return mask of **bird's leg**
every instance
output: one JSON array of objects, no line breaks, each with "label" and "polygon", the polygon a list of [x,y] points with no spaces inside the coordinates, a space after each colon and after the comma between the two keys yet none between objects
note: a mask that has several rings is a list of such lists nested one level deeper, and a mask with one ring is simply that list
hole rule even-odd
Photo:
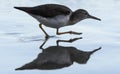
[{"label": "bird's leg", "polygon": [[46,38],[49,38],[49,36],[42,27],[42,24],[39,24],[39,26],[46,36]]},{"label": "bird's leg", "polygon": [[58,40],[56,41],[57,45],[58,46],[59,46],[59,42],[67,42],[71,43],[77,40],[82,39],[82,37],[77,37],[79,38],[75,38],[67,40]]},{"label": "bird's leg", "polygon": [[68,33],[70,34],[74,34],[79,35],[83,33],[80,33],[72,31],[62,32],[60,34],[58,27],[57,30],[56,34],[59,35],[64,34],[68,34]]},{"label": "bird's leg", "polygon": [[45,40],[39,48],[43,50],[45,49],[43,47],[48,40],[50,38],[46,38]]}]

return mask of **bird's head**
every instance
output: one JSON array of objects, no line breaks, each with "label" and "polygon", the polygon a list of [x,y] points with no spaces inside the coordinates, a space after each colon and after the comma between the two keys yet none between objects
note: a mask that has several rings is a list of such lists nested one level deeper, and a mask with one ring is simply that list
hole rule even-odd
[{"label": "bird's head", "polygon": [[79,9],[75,11],[75,14],[78,14],[76,15],[82,19],[80,20],[87,19],[87,18],[94,19],[100,21],[101,21],[101,19],[91,15],[85,10],[83,9]]}]

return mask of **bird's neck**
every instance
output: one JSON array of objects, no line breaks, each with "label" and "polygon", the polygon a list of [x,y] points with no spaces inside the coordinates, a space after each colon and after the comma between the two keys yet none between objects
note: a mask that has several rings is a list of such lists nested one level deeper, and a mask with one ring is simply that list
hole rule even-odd
[{"label": "bird's neck", "polygon": [[76,24],[78,22],[84,19],[81,17],[83,16],[79,17],[81,16],[75,13],[77,12],[73,12],[70,17],[70,19],[68,23],[70,25]]}]

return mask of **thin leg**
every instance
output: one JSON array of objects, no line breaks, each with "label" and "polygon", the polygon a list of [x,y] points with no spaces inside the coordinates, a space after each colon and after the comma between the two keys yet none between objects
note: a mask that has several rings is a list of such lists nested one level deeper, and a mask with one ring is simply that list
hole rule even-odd
[{"label": "thin leg", "polygon": [[56,34],[58,35],[65,34],[69,34],[67,33],[72,34],[74,34],[79,35],[83,33],[74,32],[74,31],[62,32],[60,34],[58,27],[57,30]]},{"label": "thin leg", "polygon": [[68,40],[58,40],[56,41],[57,45],[58,46],[59,46],[59,42],[70,42],[71,43],[77,40],[82,39],[82,37],[78,37],[80,38],[76,38]]},{"label": "thin leg", "polygon": [[46,36],[47,39],[49,36],[42,27],[42,24],[39,24],[39,26]]},{"label": "thin leg", "polygon": [[46,38],[45,40],[40,47],[40,49],[44,50],[44,48],[43,47],[48,40],[50,38]]}]

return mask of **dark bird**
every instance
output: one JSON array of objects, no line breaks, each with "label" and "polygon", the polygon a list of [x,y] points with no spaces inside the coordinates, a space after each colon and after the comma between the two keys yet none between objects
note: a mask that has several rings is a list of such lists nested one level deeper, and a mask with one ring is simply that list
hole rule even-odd
[{"label": "dark bird", "polygon": [[[101,47],[96,49],[92,51],[82,51],[76,48],[71,46],[67,47],[56,45],[58,46],[51,46],[47,48],[45,48],[45,49],[40,46],[41,49],[43,49],[42,53],[39,54],[36,59],[31,62],[24,65],[21,67],[15,69],[18,70],[25,70],[30,69],[28,70],[35,69],[45,70],[60,69],[66,67],[67,67],[73,64],[73,62],[76,62],[80,64],[86,64],[92,54],[97,51],[101,49]],[[73,39],[69,40],[70,42],[73,41],[78,40],[76,39]],[[64,41],[62,42],[66,42],[68,41]],[[43,47],[44,42],[42,45]]]},{"label": "dark bird", "polygon": [[74,32],[72,31],[64,32],[60,33],[58,30],[59,30],[59,28],[66,26],[68,26],[73,25],[82,20],[89,18],[95,19],[100,21],[102,19],[100,19],[89,14],[86,10],[82,9],[79,9],[74,12],[69,8],[63,5],[53,4],[44,4],[46,5],[42,5],[33,7],[14,7],[14,8],[24,11],[36,19],[40,22],[39,26],[45,34],[47,39],[49,36],[42,27],[42,24],[48,27],[54,28],[57,29],[57,30],[56,34],[59,35],[68,33],[71,34],[83,34],[81,33]]}]

